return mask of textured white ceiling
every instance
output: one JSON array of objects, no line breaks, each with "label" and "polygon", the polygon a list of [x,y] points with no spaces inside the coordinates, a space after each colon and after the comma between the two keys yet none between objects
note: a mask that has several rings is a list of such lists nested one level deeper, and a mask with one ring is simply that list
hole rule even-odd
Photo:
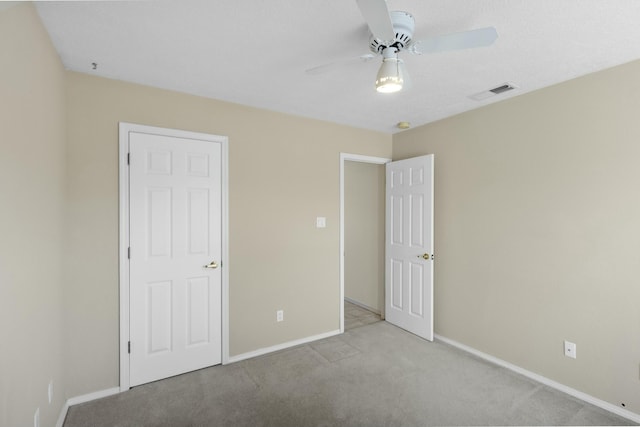
[{"label": "textured white ceiling", "polygon": [[[304,73],[310,68],[368,53],[368,30],[354,0],[173,0],[100,2],[92,1],[36,2],[36,7],[66,68],[76,71],[369,129],[392,133],[399,131],[395,126],[398,121],[409,121],[414,127],[579,76],[640,58],[640,0],[388,0],[389,10],[404,10],[413,14],[416,21],[415,39],[489,26],[497,28],[499,39],[490,47],[421,56],[402,54],[412,81],[411,90],[393,94],[377,94],[373,86],[380,60],[344,62],[318,74]],[[467,97],[506,83],[514,83],[519,89],[479,102]]]}]

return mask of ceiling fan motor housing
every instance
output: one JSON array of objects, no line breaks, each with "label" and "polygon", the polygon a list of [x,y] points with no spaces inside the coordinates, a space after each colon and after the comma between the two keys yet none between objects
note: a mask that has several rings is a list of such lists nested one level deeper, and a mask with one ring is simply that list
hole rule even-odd
[{"label": "ceiling fan motor housing", "polygon": [[395,48],[397,51],[405,49],[411,43],[415,27],[414,17],[410,13],[403,11],[393,11],[389,13],[395,35],[395,40],[382,40],[377,38],[373,35],[370,36],[369,45],[371,51],[377,54],[381,54],[387,48]]}]

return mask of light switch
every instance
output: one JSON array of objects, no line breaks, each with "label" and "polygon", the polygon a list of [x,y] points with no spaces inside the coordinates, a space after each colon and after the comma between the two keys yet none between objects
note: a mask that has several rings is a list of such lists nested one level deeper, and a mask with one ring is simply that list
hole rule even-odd
[{"label": "light switch", "polygon": [[316,227],[319,228],[326,228],[326,217],[317,217],[316,220]]}]

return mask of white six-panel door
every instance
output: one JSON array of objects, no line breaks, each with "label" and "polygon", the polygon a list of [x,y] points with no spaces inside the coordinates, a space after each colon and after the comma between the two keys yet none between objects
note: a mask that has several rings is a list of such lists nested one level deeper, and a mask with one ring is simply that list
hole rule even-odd
[{"label": "white six-panel door", "polygon": [[129,203],[130,269],[129,274],[130,304],[130,386],[136,385],[221,363],[221,183],[221,144],[210,141],[134,132],[129,132]]},{"label": "white six-panel door", "polygon": [[434,155],[430,155],[386,163],[386,253],[385,284],[385,312],[387,321],[428,340],[433,341],[433,177]]}]

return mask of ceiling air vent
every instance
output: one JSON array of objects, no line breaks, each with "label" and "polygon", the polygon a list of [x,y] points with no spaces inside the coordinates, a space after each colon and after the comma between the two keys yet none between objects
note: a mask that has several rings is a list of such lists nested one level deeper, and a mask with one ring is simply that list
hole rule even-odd
[{"label": "ceiling air vent", "polygon": [[518,88],[519,87],[515,85],[510,83],[506,83],[502,85],[489,90],[485,91],[469,96],[469,98],[477,101],[481,101],[499,94]]},{"label": "ceiling air vent", "polygon": [[514,87],[508,84],[507,84],[500,86],[490,90],[490,92],[493,92],[494,94],[498,94],[514,89]]}]

